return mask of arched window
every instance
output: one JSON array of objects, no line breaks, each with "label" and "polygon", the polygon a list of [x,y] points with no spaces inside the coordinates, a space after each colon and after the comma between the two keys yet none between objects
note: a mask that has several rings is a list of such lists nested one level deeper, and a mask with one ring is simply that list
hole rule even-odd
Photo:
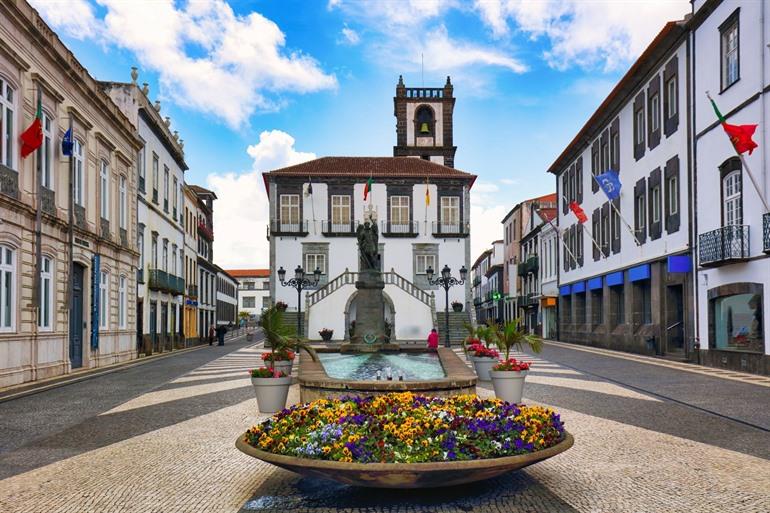
[{"label": "arched window", "polygon": [[127,198],[126,177],[122,174],[119,179],[119,225],[121,229],[127,229],[127,213],[128,207]]},{"label": "arched window", "polygon": [[54,299],[55,293],[53,277],[54,276],[53,263],[52,259],[47,257],[43,257],[41,262],[40,279],[39,313],[38,318],[38,326],[43,330],[52,330],[52,319],[54,308]]},{"label": "arched window", "polygon": [[722,183],[722,204],[723,226],[729,226],[742,225],[743,220],[742,213],[742,169],[740,160],[737,158],[731,158],[720,166],[720,172]]},{"label": "arched window", "polygon": [[99,328],[102,330],[107,330],[109,326],[109,316],[110,312],[109,305],[109,273],[106,271],[100,271],[99,294]]},{"label": "arched window", "polygon": [[126,328],[127,300],[126,291],[126,277],[121,275],[119,278],[118,297],[118,321],[120,330]]},{"label": "arched window", "polygon": [[0,76],[0,163],[11,169],[15,169],[15,148],[14,144],[16,140],[15,131],[15,91],[9,83]]},{"label": "arched window", "polygon": [[15,326],[16,298],[16,281],[15,250],[11,247],[0,245],[0,331],[13,331]]},{"label": "arched window", "polygon": [[100,214],[102,219],[109,220],[110,216],[109,215],[109,164],[103,160],[100,163],[100,195],[101,199],[100,204]]},{"label": "arched window", "polygon": [[84,206],[84,177],[83,173],[84,159],[83,145],[81,141],[74,138],[73,145],[73,192],[75,205]]},{"label": "arched window", "polygon": [[432,136],[434,133],[435,122],[434,118],[433,111],[430,107],[425,105],[418,107],[415,117],[416,123],[416,130],[417,136]]}]

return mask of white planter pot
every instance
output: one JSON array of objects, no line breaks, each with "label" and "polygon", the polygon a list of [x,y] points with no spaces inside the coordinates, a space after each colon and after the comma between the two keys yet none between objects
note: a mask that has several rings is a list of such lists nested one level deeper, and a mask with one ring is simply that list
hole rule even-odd
[{"label": "white planter pot", "polygon": [[273,368],[279,371],[283,372],[288,376],[292,375],[291,374],[293,364],[293,360],[278,360],[274,362],[265,361],[265,366],[269,368]]},{"label": "white planter pot", "polygon": [[496,358],[486,357],[481,357],[471,356],[471,360],[473,363],[475,371],[479,380],[486,381],[491,381],[490,371],[493,366],[499,362]]},{"label": "white planter pot", "polygon": [[259,413],[274,413],[280,411],[285,408],[289,389],[292,377],[288,376],[281,378],[251,378],[258,404]]},{"label": "white planter pot", "polygon": [[493,384],[495,395],[498,398],[509,403],[518,404],[522,403],[523,387],[528,371],[490,371],[491,379]]}]

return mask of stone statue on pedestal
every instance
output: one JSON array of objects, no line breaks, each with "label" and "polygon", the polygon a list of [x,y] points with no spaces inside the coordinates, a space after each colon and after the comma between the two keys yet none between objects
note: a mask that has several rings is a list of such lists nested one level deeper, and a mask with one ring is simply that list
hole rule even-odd
[{"label": "stone statue on pedestal", "polygon": [[378,247],[378,231],[376,223],[372,223],[368,220],[363,224],[358,226],[357,230],[357,234],[360,262],[360,271],[369,271],[371,270],[380,271]]}]

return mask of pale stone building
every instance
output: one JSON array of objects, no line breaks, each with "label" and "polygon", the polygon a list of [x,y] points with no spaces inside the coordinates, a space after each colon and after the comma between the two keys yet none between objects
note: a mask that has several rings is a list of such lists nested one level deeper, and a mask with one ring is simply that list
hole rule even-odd
[{"label": "pale stone building", "polygon": [[239,300],[239,312],[244,312],[249,315],[249,320],[256,321],[260,316],[263,310],[267,308],[271,305],[270,287],[270,274],[269,269],[234,269],[227,271],[230,275],[239,280],[238,294]]},{"label": "pale stone building", "polygon": [[[99,367],[137,357],[136,338],[135,298],[138,255],[136,243],[136,154],[143,144],[131,124],[31,6],[23,1],[0,2],[0,150],[0,324],[0,387],[61,375],[79,367]],[[33,122],[39,92],[42,97],[44,143],[41,149],[22,160],[18,136]],[[71,124],[74,137],[73,157],[63,156],[61,140]],[[40,212],[41,237],[36,239],[36,215]]]},{"label": "pale stone building", "polygon": [[184,252],[184,272],[186,292],[184,299],[183,326],[183,333],[188,345],[193,345],[208,333],[199,332],[198,304],[199,298],[198,249],[197,219],[198,213],[198,195],[185,183],[183,187],[184,199],[184,222],[185,232],[184,241],[185,245]]}]

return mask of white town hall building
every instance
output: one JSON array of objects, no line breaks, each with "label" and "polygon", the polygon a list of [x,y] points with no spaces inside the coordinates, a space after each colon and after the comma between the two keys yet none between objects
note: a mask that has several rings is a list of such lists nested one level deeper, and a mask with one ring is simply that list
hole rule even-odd
[{"label": "white town hall building", "polygon": [[[442,333],[446,291],[428,283],[425,271],[431,266],[438,275],[446,264],[458,279],[460,267],[470,268],[470,190],[477,176],[452,168],[456,148],[452,144],[452,112],[454,101],[450,79],[443,88],[406,88],[400,78],[394,99],[398,135],[393,157],[325,157],[262,174],[270,203],[270,297],[288,304],[289,317],[296,316],[298,303],[297,290],[280,284],[277,271],[282,266],[288,279],[293,278],[295,268],[300,265],[310,277],[317,267],[322,276],[317,287],[303,292],[299,301],[303,315],[303,331],[306,338],[317,339],[319,330],[326,328],[334,331],[333,340],[349,339],[350,325],[356,318],[356,280],[359,269],[356,230],[360,223],[373,218],[379,231],[380,265],[383,272],[386,320],[396,341],[424,340],[434,325]],[[449,301],[463,304],[463,314],[452,313],[456,324],[462,318],[467,321],[471,294],[470,282],[449,289]],[[364,200],[367,181],[372,183],[371,190]]]}]

